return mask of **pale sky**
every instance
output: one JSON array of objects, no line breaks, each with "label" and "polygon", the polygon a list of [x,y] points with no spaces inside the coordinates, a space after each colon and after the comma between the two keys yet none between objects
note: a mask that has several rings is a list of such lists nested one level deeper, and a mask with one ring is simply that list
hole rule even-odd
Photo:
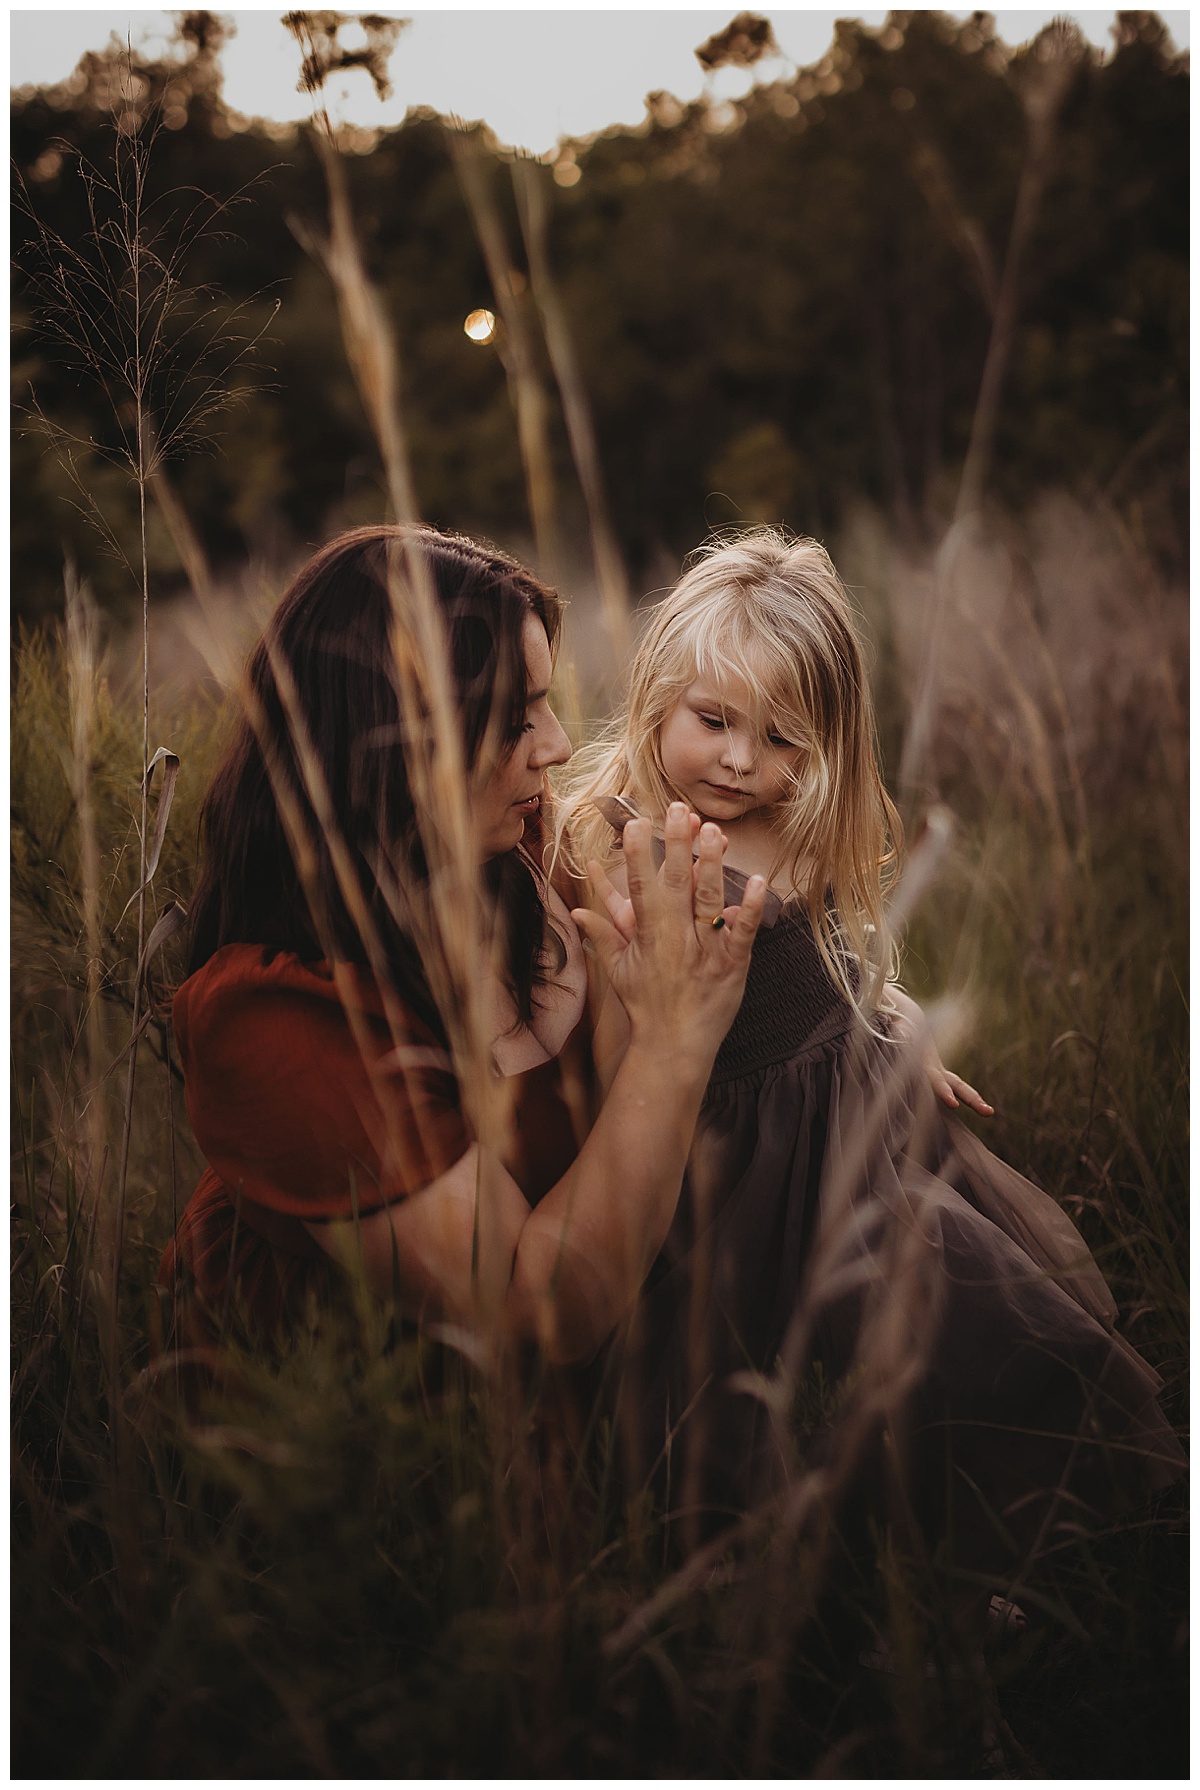
[{"label": "pale sky", "polygon": [[[707,85],[694,48],[727,24],[746,0],[718,12],[676,9],[480,9],[477,0],[470,9],[447,6],[388,15],[411,19],[392,56],[393,97],[381,104],[364,72],[355,71],[327,89],[332,112],[361,124],[385,125],[400,122],[409,106],[423,105],[489,124],[502,142],[544,155],[564,136],[583,136],[611,125],[639,124],[647,92],[663,88],[685,102],[697,98]],[[85,50],[103,48],[112,32],[154,52],[171,36],[176,13],[57,9],[10,11],[10,85],[50,84],[68,76]],[[308,116],[311,102],[297,91],[299,52],[275,8],[221,13],[236,29],[224,52],[225,96],[231,108],[248,115],[283,120]],[[776,79],[820,59],[832,40],[834,20],[846,11],[765,9],[784,57],[748,70],[721,70],[706,80],[715,98],[737,98],[757,80]],[[1046,11],[995,11],[998,33],[1011,46],[1025,42],[1057,13]],[[1108,50],[1114,12],[1071,12],[1091,42]],[[1188,46],[1190,13],[1172,10],[1161,15],[1180,49]],[[855,14],[870,25],[882,25],[886,12]],[[946,9],[965,19],[971,10]]]}]

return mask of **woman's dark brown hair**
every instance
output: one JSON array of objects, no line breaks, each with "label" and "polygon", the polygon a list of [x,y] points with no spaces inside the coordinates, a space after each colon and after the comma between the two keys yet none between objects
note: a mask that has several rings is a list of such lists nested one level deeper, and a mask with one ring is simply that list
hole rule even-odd
[{"label": "woman's dark brown hair", "polygon": [[[428,876],[405,755],[392,635],[393,603],[410,601],[405,565],[419,553],[441,613],[468,770],[476,765],[485,742],[501,748],[515,741],[524,725],[528,694],[523,637],[527,617],[536,615],[554,652],[560,625],[561,601],[514,560],[490,547],[432,530],[376,526],[345,533],[311,559],[288,589],[247,667],[252,702],[271,747],[275,775],[286,778],[316,852],[321,936],[296,870],[261,744],[249,719],[243,716],[201,810],[202,863],[191,909],[189,974],[230,942],[257,943],[316,962],[331,949],[351,963],[368,961],[297,763],[289,717],[272,668],[272,656],[287,665],[301,721],[331,797],[333,813],[400,994],[444,1037],[415,946],[400,925],[379,880],[385,864],[415,885]],[[526,855],[516,850],[491,861],[483,871],[508,947],[512,991],[522,1020],[528,1021],[543,968],[547,919],[537,877]]]}]

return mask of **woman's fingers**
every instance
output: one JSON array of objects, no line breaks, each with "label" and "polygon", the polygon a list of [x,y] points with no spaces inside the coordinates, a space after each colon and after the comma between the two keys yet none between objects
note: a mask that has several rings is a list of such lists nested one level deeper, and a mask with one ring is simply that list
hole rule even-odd
[{"label": "woman's fingers", "polygon": [[665,852],[662,876],[663,907],[681,923],[691,923],[694,913],[692,844],[692,815],[684,803],[676,802],[668,807],[664,825]]},{"label": "woman's fingers", "polygon": [[[651,824],[643,818],[626,823],[622,839],[629,894],[624,900],[599,865],[589,864],[588,873],[616,931],[625,943],[654,951],[660,938],[672,937],[684,950],[684,961],[699,940],[724,938],[729,962],[746,961],[765,906],[766,884],[761,877],[752,878],[740,907],[725,904],[723,856],[727,841],[717,824],[703,823],[681,802],[669,807],[664,824],[664,860],[660,874],[653,865]],[[599,947],[599,935],[592,928],[584,934]]]},{"label": "woman's fingers", "polygon": [[622,834],[622,844],[630,901],[634,915],[636,935],[649,944],[654,935],[661,905],[658,882],[651,851],[652,831],[650,822],[643,817],[627,822]]},{"label": "woman's fingers", "polygon": [[724,913],[725,906],[723,859],[724,842],[720,830],[714,823],[706,823],[699,829],[696,864],[694,873],[695,895],[694,910],[697,924],[710,923],[717,915],[729,919]]},{"label": "woman's fingers", "polygon": [[578,908],[571,910],[571,917],[584,941],[593,948],[605,974],[610,977],[614,967],[624,952],[627,942],[611,921],[589,909]]},{"label": "woman's fingers", "polygon": [[748,881],[740,907],[725,910],[725,917],[730,923],[728,932],[729,948],[738,964],[743,966],[748,964],[751,950],[764,911],[767,886],[764,877],[755,874]]}]

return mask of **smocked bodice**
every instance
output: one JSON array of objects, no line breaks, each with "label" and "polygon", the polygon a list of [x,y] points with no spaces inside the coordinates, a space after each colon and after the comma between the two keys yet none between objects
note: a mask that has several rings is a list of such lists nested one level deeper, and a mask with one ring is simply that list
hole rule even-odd
[{"label": "smocked bodice", "polygon": [[[716,1056],[710,1082],[728,1081],[790,1058],[819,1051],[843,1037],[852,1024],[853,1012],[844,995],[836,987],[820,957],[808,918],[799,908],[789,905],[778,909],[771,922],[763,925],[756,936],[743,1002]],[[727,888],[728,898],[740,899]]]}]

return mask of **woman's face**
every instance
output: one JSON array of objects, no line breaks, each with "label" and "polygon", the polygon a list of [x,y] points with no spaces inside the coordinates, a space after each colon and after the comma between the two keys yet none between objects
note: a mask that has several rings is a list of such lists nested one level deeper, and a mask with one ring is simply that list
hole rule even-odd
[{"label": "woman's face", "polygon": [[537,617],[531,613],[525,620],[523,642],[529,695],[523,732],[508,753],[494,767],[472,793],[471,808],[482,858],[489,858],[513,850],[522,840],[526,820],[537,814],[544,789],[544,773],[553,765],[565,763],[571,753],[570,741],[547,701],[553,666],[546,633]]}]

